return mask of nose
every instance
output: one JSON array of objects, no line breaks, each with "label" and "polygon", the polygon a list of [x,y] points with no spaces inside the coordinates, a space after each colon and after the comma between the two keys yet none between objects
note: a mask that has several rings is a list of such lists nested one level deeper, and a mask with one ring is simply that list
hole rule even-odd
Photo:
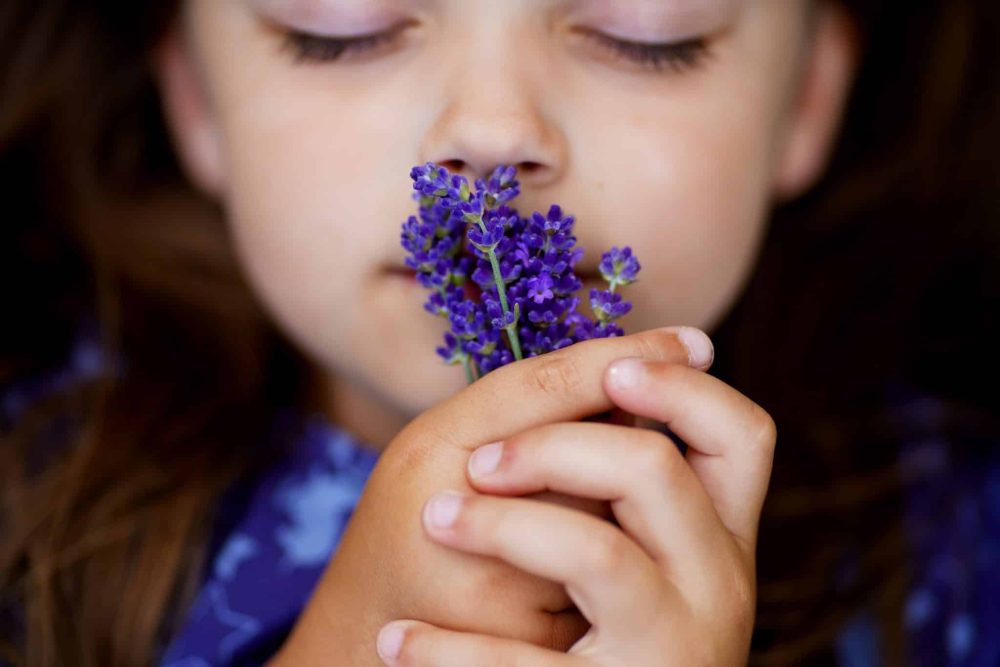
[{"label": "nose", "polygon": [[564,172],[567,152],[564,133],[546,114],[543,105],[547,89],[537,66],[521,67],[505,41],[497,38],[497,44],[484,48],[481,41],[474,57],[455,57],[446,72],[440,72],[444,101],[422,141],[420,161],[436,163],[471,179],[487,177],[499,164],[516,166],[522,188],[539,188],[557,181]]}]

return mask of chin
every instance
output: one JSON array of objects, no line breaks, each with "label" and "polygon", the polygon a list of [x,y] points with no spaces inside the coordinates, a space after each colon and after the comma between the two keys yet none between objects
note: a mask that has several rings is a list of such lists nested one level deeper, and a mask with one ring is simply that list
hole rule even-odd
[{"label": "chin", "polygon": [[431,348],[423,351],[424,355],[411,355],[411,358],[421,357],[419,362],[401,365],[393,369],[391,373],[380,374],[375,380],[390,402],[396,405],[408,418],[412,418],[461,391],[467,385],[462,367],[445,365]]}]

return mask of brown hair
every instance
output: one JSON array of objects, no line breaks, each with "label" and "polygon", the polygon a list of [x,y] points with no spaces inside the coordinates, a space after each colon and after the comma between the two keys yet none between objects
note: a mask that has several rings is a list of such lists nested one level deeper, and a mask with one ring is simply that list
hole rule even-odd
[{"label": "brown hair", "polygon": [[[893,0],[842,0],[856,20],[863,57],[838,147],[823,180],[808,195],[776,211],[756,271],[741,300],[714,335],[719,357],[713,371],[768,409],[778,424],[779,438],[769,496],[763,512],[758,553],[759,593],[753,664],[770,665],[834,663],[834,641],[846,621],[863,609],[876,623],[885,664],[907,664],[902,623],[905,596],[915,578],[903,522],[906,495],[920,479],[900,465],[901,444],[937,435],[949,438],[956,462],[976,456],[975,435],[1000,436],[992,383],[1000,370],[997,341],[1000,327],[1000,232],[995,163],[1000,134],[996,115],[1000,53],[995,46],[1000,6],[988,0],[947,0],[915,4]],[[906,411],[906,399],[930,396],[941,402],[940,419],[923,426]]]},{"label": "brown hair", "polygon": [[[197,582],[216,506],[225,488],[267,461],[266,434],[278,409],[309,401],[305,363],[264,318],[238,271],[219,212],[185,184],[170,149],[149,68],[149,56],[176,13],[175,2],[112,3],[48,0],[0,7],[0,177],[6,185],[7,222],[0,233],[0,256],[9,313],[0,332],[0,386],[63,365],[80,322],[96,314],[102,346],[128,371],[80,384],[34,404],[15,424],[1,425],[0,637],[9,641],[0,658],[31,665],[138,665],[152,662]],[[895,474],[893,441],[878,389],[895,377],[973,408],[986,397],[953,362],[964,348],[997,328],[994,314],[977,321],[944,298],[959,288],[986,290],[986,260],[998,251],[982,220],[996,220],[989,170],[997,139],[992,111],[999,65],[992,44],[998,10],[990,0],[937,0],[915,9],[905,0],[848,0],[867,51],[838,153],[825,180],[809,196],[778,211],[759,268],[740,304],[716,334],[719,374],[773,412],[782,435],[760,539],[760,612],[753,659],[765,665],[825,660],[838,626],[862,601],[878,600],[892,639],[901,595],[900,478]],[[827,584],[849,553],[856,553],[856,577],[839,589]],[[943,314],[966,319],[962,330],[925,327]],[[795,530],[795,548],[784,536]]]},{"label": "brown hair", "polygon": [[[5,185],[5,223],[0,242],[7,309],[0,350],[0,385],[62,365],[81,323],[96,317],[101,342],[120,371],[47,397],[19,418],[2,441],[3,534],[0,543],[3,603],[24,613],[0,617],[10,659],[30,665],[137,665],[149,663],[170,628],[170,609],[183,608],[197,573],[220,492],[261,458],[260,445],[277,408],[298,401],[298,358],[277,340],[242,281],[218,212],[184,183],[168,145],[148,64],[151,51],[172,18],[172,2],[106,4],[56,0],[36,3],[8,3],[0,11],[0,175]],[[73,433],[73,442],[59,448],[60,433]]]}]

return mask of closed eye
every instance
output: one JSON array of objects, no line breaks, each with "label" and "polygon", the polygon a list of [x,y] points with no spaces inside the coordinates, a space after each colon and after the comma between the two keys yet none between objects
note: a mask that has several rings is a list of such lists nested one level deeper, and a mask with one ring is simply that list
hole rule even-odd
[{"label": "closed eye", "polygon": [[392,45],[410,24],[402,23],[384,31],[354,36],[331,36],[319,35],[296,30],[288,30],[283,46],[291,51],[296,62],[301,63],[320,63],[337,61],[347,56],[361,55],[382,50]]},{"label": "closed eye", "polygon": [[597,31],[585,30],[584,35],[603,49],[607,50],[613,57],[622,58],[645,68],[659,72],[665,70],[679,72],[699,67],[712,54],[705,38],[698,37],[677,42],[659,43],[649,43],[623,40]]}]

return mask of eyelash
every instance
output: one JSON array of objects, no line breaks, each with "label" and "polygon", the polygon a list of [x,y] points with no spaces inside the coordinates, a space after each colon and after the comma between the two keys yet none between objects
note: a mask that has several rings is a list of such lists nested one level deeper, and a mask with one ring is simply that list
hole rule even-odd
[{"label": "eyelash", "polygon": [[300,63],[324,63],[339,60],[344,54],[361,53],[377,49],[385,44],[391,43],[407,25],[402,24],[386,31],[353,37],[327,37],[294,30],[288,32],[285,42],[285,46],[293,51],[295,62]]},{"label": "eyelash", "polygon": [[[677,72],[698,68],[711,53],[704,38],[695,38],[681,42],[656,44],[628,41],[614,38],[599,32],[586,31],[586,35],[603,48],[609,49],[613,55],[657,72],[667,69]],[[408,26],[402,24],[386,31],[353,37],[327,37],[294,30],[288,32],[285,45],[293,51],[294,59],[296,63],[325,63],[337,61],[344,55],[368,52],[390,43]]]},{"label": "eyelash", "polygon": [[679,72],[698,68],[711,54],[705,38],[694,38],[679,42],[655,44],[629,41],[611,37],[602,33],[589,31],[585,34],[600,46],[609,50],[614,57],[626,59],[644,68],[659,72],[668,69]]}]

